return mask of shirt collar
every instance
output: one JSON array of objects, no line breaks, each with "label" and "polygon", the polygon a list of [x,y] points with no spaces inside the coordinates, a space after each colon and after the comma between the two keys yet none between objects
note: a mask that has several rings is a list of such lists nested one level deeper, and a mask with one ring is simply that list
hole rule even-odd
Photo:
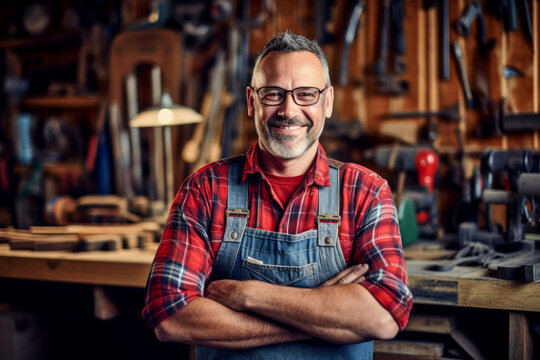
[{"label": "shirt collar", "polygon": [[[321,144],[319,143],[314,163],[309,170],[304,181],[306,186],[314,184],[320,186],[330,186],[329,169],[328,158]],[[241,182],[244,182],[248,175],[259,173],[262,178],[264,178],[263,170],[260,164],[258,156],[259,148],[259,143],[257,140],[247,151],[245,155],[245,160],[242,178]]]}]

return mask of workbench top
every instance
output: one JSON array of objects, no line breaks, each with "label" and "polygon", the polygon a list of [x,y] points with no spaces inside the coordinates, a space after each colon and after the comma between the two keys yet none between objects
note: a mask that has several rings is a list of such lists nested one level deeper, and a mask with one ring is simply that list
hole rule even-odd
[{"label": "workbench top", "polygon": [[[156,246],[146,249],[135,249],[111,251],[77,252],[40,251],[10,250],[8,244],[0,244],[0,277],[22,279],[68,282],[90,284],[135,287],[145,287]],[[456,266],[453,270],[445,272],[427,270],[438,260],[407,260],[409,286],[413,294],[415,304],[428,304],[540,312],[540,282],[530,283],[500,280],[490,270],[475,266]]]},{"label": "workbench top", "polygon": [[124,286],[133,287],[144,287],[146,282],[155,252],[155,247],[147,249],[134,249],[110,251],[75,252],[15,250],[10,250],[8,244],[0,244],[0,277],[24,279],[69,282],[90,284]]}]

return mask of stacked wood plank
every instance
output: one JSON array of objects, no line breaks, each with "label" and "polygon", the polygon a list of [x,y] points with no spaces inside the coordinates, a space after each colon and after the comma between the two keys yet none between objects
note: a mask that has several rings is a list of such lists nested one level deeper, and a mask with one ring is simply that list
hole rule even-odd
[{"label": "stacked wood plank", "polygon": [[142,222],[137,224],[83,225],[49,226],[40,226],[32,227],[28,230],[10,229],[0,229],[0,243],[8,243],[12,250],[55,251],[83,251],[106,250],[110,251],[125,248],[144,248],[147,244],[152,243],[157,239],[161,228],[159,224],[152,222]]}]

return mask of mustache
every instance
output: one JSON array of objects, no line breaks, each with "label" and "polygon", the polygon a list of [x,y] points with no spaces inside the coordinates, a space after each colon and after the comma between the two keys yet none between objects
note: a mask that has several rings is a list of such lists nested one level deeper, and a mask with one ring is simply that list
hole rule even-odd
[{"label": "mustache", "polygon": [[301,117],[296,117],[288,119],[281,116],[275,115],[270,118],[267,122],[267,126],[291,126],[293,125],[302,126],[306,125],[310,127],[311,123],[309,120],[300,118]]}]

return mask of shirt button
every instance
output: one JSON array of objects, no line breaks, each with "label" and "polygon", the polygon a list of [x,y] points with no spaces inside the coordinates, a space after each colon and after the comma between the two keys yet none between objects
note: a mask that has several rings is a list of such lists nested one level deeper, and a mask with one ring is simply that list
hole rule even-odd
[{"label": "shirt button", "polygon": [[230,233],[230,237],[233,239],[237,239],[238,237],[238,233],[234,231]]},{"label": "shirt button", "polygon": [[329,245],[330,244],[332,243],[332,239],[330,237],[326,237],[324,240],[325,243]]}]

